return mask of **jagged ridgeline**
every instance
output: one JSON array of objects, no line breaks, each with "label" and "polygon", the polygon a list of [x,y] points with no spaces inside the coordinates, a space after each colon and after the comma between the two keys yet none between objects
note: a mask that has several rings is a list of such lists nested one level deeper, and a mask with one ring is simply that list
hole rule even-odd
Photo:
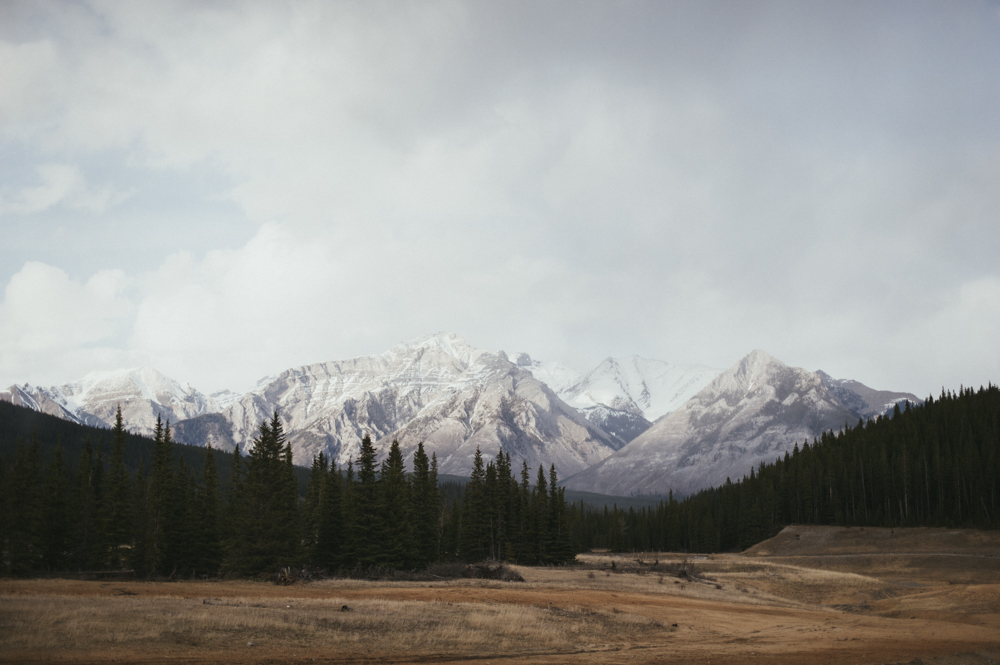
[{"label": "jagged ridgeline", "polygon": [[923,405],[900,409],[887,416],[861,422],[837,434],[828,432],[770,464],[764,464],[742,479],[699,492],[680,501],[671,496],[655,507],[625,510],[583,511],[573,515],[573,532],[581,535],[580,547],[605,547],[621,551],[727,551],[743,549],[772,536],[787,524],[894,527],[912,526],[1000,528],[1000,389],[992,385],[977,391],[965,388],[956,393],[945,392],[937,399],[929,398]]},{"label": "jagged ridgeline", "polygon": [[554,465],[546,473],[540,466],[535,485],[529,483],[526,462],[518,484],[506,453],[486,462],[477,448],[472,476],[464,486],[440,487],[436,458],[418,445],[407,474],[400,446],[395,441],[380,466],[370,437],[364,437],[359,458],[342,469],[319,454],[308,469],[296,466],[278,414],[263,422],[247,456],[173,444],[169,427],[158,420],[152,439],[127,434],[120,409],[111,430],[87,427],[10,404],[0,403],[0,572],[13,575],[83,571],[132,570],[138,575],[179,576],[274,574],[279,568],[307,566],[319,570],[371,574],[372,570],[417,570],[439,561],[477,561],[489,558],[529,564],[561,564],[573,558],[564,490],[558,487]]}]

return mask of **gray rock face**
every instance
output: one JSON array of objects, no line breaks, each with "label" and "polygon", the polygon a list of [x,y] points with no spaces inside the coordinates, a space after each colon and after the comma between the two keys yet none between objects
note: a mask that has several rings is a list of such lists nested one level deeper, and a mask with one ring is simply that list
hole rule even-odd
[{"label": "gray rock face", "polygon": [[90,426],[109,427],[113,425],[117,408],[121,405],[124,420],[129,431],[147,435],[152,433],[158,416],[173,422],[220,410],[213,400],[187,385],[179,383],[150,368],[138,368],[108,372],[93,372],[77,382],[49,388],[35,387],[25,384],[0,392],[0,399]]},{"label": "gray rock face", "polygon": [[866,420],[880,415],[891,414],[895,406],[907,402],[915,405],[920,404],[924,401],[911,393],[875,390],[853,380],[835,379],[821,370],[816,372],[820,377],[826,387],[858,418]]},{"label": "gray rock face", "polygon": [[858,410],[869,403],[844,382],[834,385],[829,378],[803,369],[789,367],[762,351],[754,351],[718,377],[681,407],[655,422],[650,428],[622,449],[598,464],[566,480],[566,487],[610,494],[666,494],[670,489],[679,494],[688,494],[703,488],[724,483],[727,477],[736,481],[762,462],[770,462],[804,440],[811,440],[827,430],[837,430],[863,416]]},{"label": "gray rock face", "polygon": [[210,436],[214,445],[238,445],[245,450],[251,445],[261,422],[277,409],[282,419],[297,463],[306,464],[321,451],[342,466],[359,455],[361,439],[368,433],[383,454],[393,439],[398,439],[408,460],[420,441],[439,458],[440,472],[463,475],[470,473],[476,446],[488,457],[502,449],[510,454],[515,465],[526,460],[531,467],[554,464],[565,477],[600,461],[625,444],[591,423],[529,372],[500,355],[476,349],[455,334],[441,334],[396,347],[384,354],[293,368],[230,404],[220,414],[229,424],[228,431],[214,415],[205,415],[176,426],[178,440],[200,445],[199,436]]},{"label": "gray rock face", "polygon": [[667,362],[634,356],[623,358],[608,357],[586,375],[580,375],[560,364],[535,361],[522,352],[516,361],[554,389],[565,402],[580,411],[594,424],[626,441],[631,441],[648,429],[652,421],[678,408],[719,374],[721,370],[699,365],[675,365]]}]

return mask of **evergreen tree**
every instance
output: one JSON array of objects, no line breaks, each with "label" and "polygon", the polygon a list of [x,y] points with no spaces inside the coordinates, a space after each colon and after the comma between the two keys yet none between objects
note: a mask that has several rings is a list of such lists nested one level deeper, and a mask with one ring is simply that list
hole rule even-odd
[{"label": "evergreen tree", "polygon": [[70,484],[63,460],[62,446],[57,445],[46,473],[41,526],[42,530],[41,544],[42,548],[43,569],[50,571],[60,571],[67,567],[72,546],[72,537],[70,503]]},{"label": "evergreen tree", "polygon": [[438,542],[440,501],[435,468],[433,478],[430,462],[421,441],[418,446],[413,458],[413,497],[414,513],[413,520],[415,536],[415,564],[420,567],[425,567],[438,558]]},{"label": "evergreen tree", "polygon": [[281,566],[294,565],[297,561],[299,533],[297,521],[297,484],[291,464],[291,456],[278,415],[276,410],[271,422],[264,420],[247,460],[245,477],[241,480],[241,500],[246,502],[242,511],[242,532],[235,537],[239,545],[238,559],[234,562],[241,573],[276,572]]},{"label": "evergreen tree", "polygon": [[154,430],[153,458],[148,490],[148,525],[150,544],[150,569],[162,575],[168,575],[175,569],[177,553],[176,533],[178,521],[176,517],[177,508],[175,496],[176,492],[174,467],[174,459],[169,422],[165,429],[159,415]]},{"label": "evergreen tree", "polygon": [[556,470],[554,464],[550,467],[549,486],[549,522],[546,546],[548,554],[548,563],[563,564],[572,561],[575,557],[570,534],[565,496],[565,489],[558,487]]},{"label": "evergreen tree", "polygon": [[197,499],[197,524],[195,569],[205,575],[215,575],[219,569],[222,559],[222,532],[220,522],[221,510],[219,492],[219,478],[213,449],[206,446],[202,480]]},{"label": "evergreen tree", "polygon": [[354,565],[364,569],[383,564],[384,559],[383,544],[385,540],[383,536],[384,526],[380,506],[378,481],[376,469],[376,451],[370,438],[367,434],[362,440],[357,473],[357,482],[351,483],[350,522],[351,553]]},{"label": "evergreen tree", "polygon": [[104,539],[101,548],[107,565],[114,569],[124,568],[128,560],[128,552],[132,543],[132,528],[134,524],[131,481],[124,462],[125,430],[120,405],[116,410],[115,424],[112,430],[113,442],[111,462],[101,507],[102,534]]},{"label": "evergreen tree", "polygon": [[80,570],[91,569],[95,566],[96,552],[96,542],[99,538],[97,525],[98,505],[97,489],[99,482],[98,477],[99,473],[89,437],[82,448],[74,483],[72,508],[73,544],[70,564]]},{"label": "evergreen tree", "polygon": [[6,504],[17,507],[7,515],[3,538],[7,556],[7,574],[15,576],[27,576],[39,570],[43,563],[42,533],[42,473],[37,438],[33,438],[31,446],[26,449],[20,440],[15,453],[14,462],[7,477]]},{"label": "evergreen tree", "polygon": [[468,562],[484,560],[488,556],[487,539],[488,534],[487,523],[486,471],[480,450],[477,446],[471,477],[465,487],[462,503],[461,525],[459,535],[459,555],[461,559]]},{"label": "evergreen tree", "polygon": [[407,570],[413,567],[415,544],[413,530],[414,509],[410,485],[406,476],[403,459],[398,441],[394,440],[391,445],[389,453],[383,463],[378,483],[381,520],[383,526],[382,537],[383,564],[394,569]]},{"label": "evergreen tree", "polygon": [[328,466],[325,455],[321,452],[313,459],[304,502],[302,506],[303,544],[307,561],[312,565],[319,566],[322,556],[319,545],[319,532],[321,520],[321,499],[328,472]]},{"label": "evergreen tree", "polygon": [[317,508],[316,527],[316,554],[313,564],[328,570],[333,570],[343,564],[343,552],[342,543],[346,535],[343,527],[342,498],[343,478],[335,463],[331,461],[329,469],[323,479]]},{"label": "evergreen tree", "polygon": [[530,519],[531,527],[530,536],[535,554],[535,559],[530,563],[549,563],[549,555],[547,547],[550,516],[550,512],[548,508],[548,485],[543,466],[539,465],[535,489],[532,498],[530,510]]},{"label": "evergreen tree", "polygon": [[151,524],[149,510],[149,484],[144,472],[141,462],[134,479],[132,493],[134,522],[133,527],[133,545],[128,558],[129,564],[137,576],[148,577],[154,570],[154,560],[152,550]]}]

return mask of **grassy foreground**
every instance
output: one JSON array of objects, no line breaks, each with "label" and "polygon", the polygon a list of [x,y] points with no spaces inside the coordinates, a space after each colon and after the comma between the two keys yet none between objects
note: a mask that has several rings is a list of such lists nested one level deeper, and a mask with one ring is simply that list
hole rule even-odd
[{"label": "grassy foreground", "polygon": [[541,663],[656,662],[731,663],[742,662],[818,663],[1000,662],[1000,533],[925,529],[892,531],[793,527],[744,555],[687,556],[661,553],[629,556],[582,555],[578,566],[567,568],[518,568],[526,582],[455,580],[436,582],[373,582],[329,580],[285,587],[253,582],[151,582],[36,580],[0,580],[0,661],[89,663],[216,662],[301,663],[326,662],[534,662]]}]

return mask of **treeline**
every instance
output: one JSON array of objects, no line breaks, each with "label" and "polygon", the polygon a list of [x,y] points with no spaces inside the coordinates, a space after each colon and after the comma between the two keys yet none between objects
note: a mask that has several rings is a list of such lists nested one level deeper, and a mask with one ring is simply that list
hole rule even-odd
[{"label": "treeline", "polygon": [[577,549],[604,547],[619,551],[690,551],[707,552],[741,550],[774,535],[787,524],[893,527],[924,526],[1000,529],[1000,389],[992,385],[975,392],[970,388],[932,398],[918,406],[895,407],[891,417],[884,416],[846,428],[838,434],[828,432],[770,464],[762,464],[741,480],[703,491],[679,501],[670,496],[654,507],[635,510],[608,509],[593,512],[580,505],[572,505],[569,517]]},{"label": "treeline", "polygon": [[[547,477],[540,466],[534,487],[524,463],[519,484],[510,471],[510,456],[502,453],[486,464],[477,449],[472,477],[461,492],[441,490],[435,456],[428,457],[421,443],[412,460],[412,473],[407,473],[398,443],[394,441],[385,460],[378,465],[372,440],[365,436],[358,460],[341,469],[321,455],[314,459],[303,497],[278,413],[261,424],[259,433],[245,458],[238,449],[218,461],[212,448],[202,449],[201,469],[192,469],[189,453],[173,443],[170,427],[158,421],[149,455],[140,457],[133,471],[126,462],[128,436],[119,410],[111,433],[112,447],[108,460],[88,442],[72,453],[77,463],[67,464],[63,446],[49,443],[51,454],[44,455],[37,433],[0,465],[0,568],[4,574],[21,576],[69,571],[132,570],[139,576],[195,576],[272,574],[285,566],[364,574],[375,568],[416,570],[438,561],[499,559],[528,564],[561,564],[573,558],[564,491],[558,487],[554,466]],[[229,483],[220,484],[218,467],[229,470]]]}]

